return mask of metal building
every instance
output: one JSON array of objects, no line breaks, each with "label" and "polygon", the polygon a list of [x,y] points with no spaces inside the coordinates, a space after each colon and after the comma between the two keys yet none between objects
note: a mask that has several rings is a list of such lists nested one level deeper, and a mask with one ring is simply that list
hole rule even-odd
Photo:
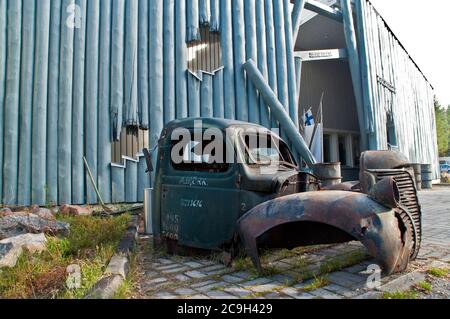
[{"label": "metal building", "polygon": [[317,106],[324,91],[324,120],[327,161],[341,160],[348,168],[357,165],[357,154],[364,149],[385,149],[392,145],[407,155],[412,162],[437,164],[437,148],[432,87],[369,1],[252,0],[0,0],[0,203],[7,205],[45,204],[50,202],[82,204],[98,202],[84,168],[83,157],[87,159],[105,202],[135,202],[143,200],[143,189],[150,186],[141,149],[154,146],[165,123],[176,118],[195,117],[222,117],[253,122],[272,127],[278,124],[242,66],[252,58],[297,128],[302,109]]}]

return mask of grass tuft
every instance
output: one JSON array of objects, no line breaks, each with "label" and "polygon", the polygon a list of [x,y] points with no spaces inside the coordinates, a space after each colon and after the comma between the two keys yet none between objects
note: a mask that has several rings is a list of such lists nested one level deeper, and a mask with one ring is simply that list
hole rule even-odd
[{"label": "grass tuft", "polygon": [[[71,223],[70,235],[62,239],[52,237],[48,238],[47,250],[40,254],[32,254],[25,252],[19,259],[15,267],[0,270],[0,297],[11,299],[27,299],[82,298],[103,274],[104,269],[112,256],[127,226],[130,218],[127,214],[113,219],[105,219],[94,217],[66,217],[58,216],[59,220]],[[81,289],[69,290],[66,286],[67,275],[66,270],[68,266],[76,263],[81,269]]]},{"label": "grass tuft", "polygon": [[418,288],[427,292],[431,292],[432,290],[432,286],[429,282],[425,281],[420,281],[422,282],[417,283],[417,285],[416,285]]},{"label": "grass tuft", "polygon": [[428,270],[428,274],[432,275],[432,276],[440,278],[445,277],[449,274],[449,269],[441,268],[432,268]]},{"label": "grass tuft", "polygon": [[329,284],[329,280],[327,276],[318,276],[320,277],[315,277],[313,281],[309,284],[302,288],[301,290],[305,292],[309,292],[314,290],[322,288],[328,285]]},{"label": "grass tuft", "polygon": [[389,293],[390,292],[386,292],[382,295],[381,299],[410,299],[408,300],[418,299],[419,295],[416,291],[410,290],[406,290],[408,291]]}]

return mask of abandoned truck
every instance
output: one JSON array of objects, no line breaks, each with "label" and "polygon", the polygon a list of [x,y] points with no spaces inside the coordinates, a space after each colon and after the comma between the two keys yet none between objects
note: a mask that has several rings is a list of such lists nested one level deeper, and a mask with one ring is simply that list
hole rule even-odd
[{"label": "abandoned truck", "polygon": [[[303,170],[288,146],[278,135],[263,127],[247,123],[218,119],[185,119],[171,122],[164,129],[159,141],[155,175],[152,217],[155,246],[164,246],[172,253],[202,250],[226,251],[232,258],[241,247],[250,256],[256,268],[262,271],[259,253],[262,249],[283,248],[292,249],[302,246],[341,243],[357,240],[363,243],[385,274],[404,270],[410,261],[416,258],[421,244],[421,210],[418,200],[413,171],[405,157],[399,153],[387,151],[369,151],[362,154],[360,164],[360,180],[324,188],[314,173],[314,166]],[[153,170],[150,153],[146,150],[149,169]],[[220,147],[224,150],[223,154],[217,151]]]}]

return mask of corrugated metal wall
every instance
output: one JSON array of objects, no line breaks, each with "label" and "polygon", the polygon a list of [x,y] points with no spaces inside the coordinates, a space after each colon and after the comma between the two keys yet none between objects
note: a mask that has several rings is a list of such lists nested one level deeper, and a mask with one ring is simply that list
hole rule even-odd
[{"label": "corrugated metal wall", "polygon": [[398,146],[401,152],[408,156],[411,162],[433,164],[435,169],[435,178],[439,179],[438,168],[438,157],[434,107],[434,93],[432,87],[381,17],[368,0],[356,1],[358,20],[358,30],[363,86],[364,104],[367,124],[370,149],[386,149],[388,141],[387,133],[388,115],[392,113],[395,125]]},{"label": "corrugated metal wall", "polygon": [[[224,116],[231,119],[248,120],[269,126],[270,120],[268,110],[245,75],[242,65],[249,58],[253,58],[270,83],[294,121],[298,120],[291,20],[289,0],[167,0],[163,1],[145,0],[0,0],[0,135],[0,153],[0,197],[3,204],[88,203],[95,203],[97,199],[86,176],[82,157],[86,156],[105,202],[142,201],[144,187],[150,184],[149,178],[144,174],[145,164],[142,158],[125,160],[123,165],[111,165],[111,147],[113,141],[119,138],[123,127],[128,125],[148,129],[150,146],[155,145],[165,122],[189,116]],[[187,43],[200,40],[199,27],[206,25],[214,32],[220,32],[223,68],[211,73],[193,74],[187,71]]]}]

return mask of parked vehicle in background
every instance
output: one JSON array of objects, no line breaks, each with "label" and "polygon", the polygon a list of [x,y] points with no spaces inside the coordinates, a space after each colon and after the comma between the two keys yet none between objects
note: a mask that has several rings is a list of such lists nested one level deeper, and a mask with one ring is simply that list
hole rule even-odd
[{"label": "parked vehicle in background", "polygon": [[441,174],[446,174],[444,173],[450,174],[450,165],[448,164],[440,164],[440,170]]}]

